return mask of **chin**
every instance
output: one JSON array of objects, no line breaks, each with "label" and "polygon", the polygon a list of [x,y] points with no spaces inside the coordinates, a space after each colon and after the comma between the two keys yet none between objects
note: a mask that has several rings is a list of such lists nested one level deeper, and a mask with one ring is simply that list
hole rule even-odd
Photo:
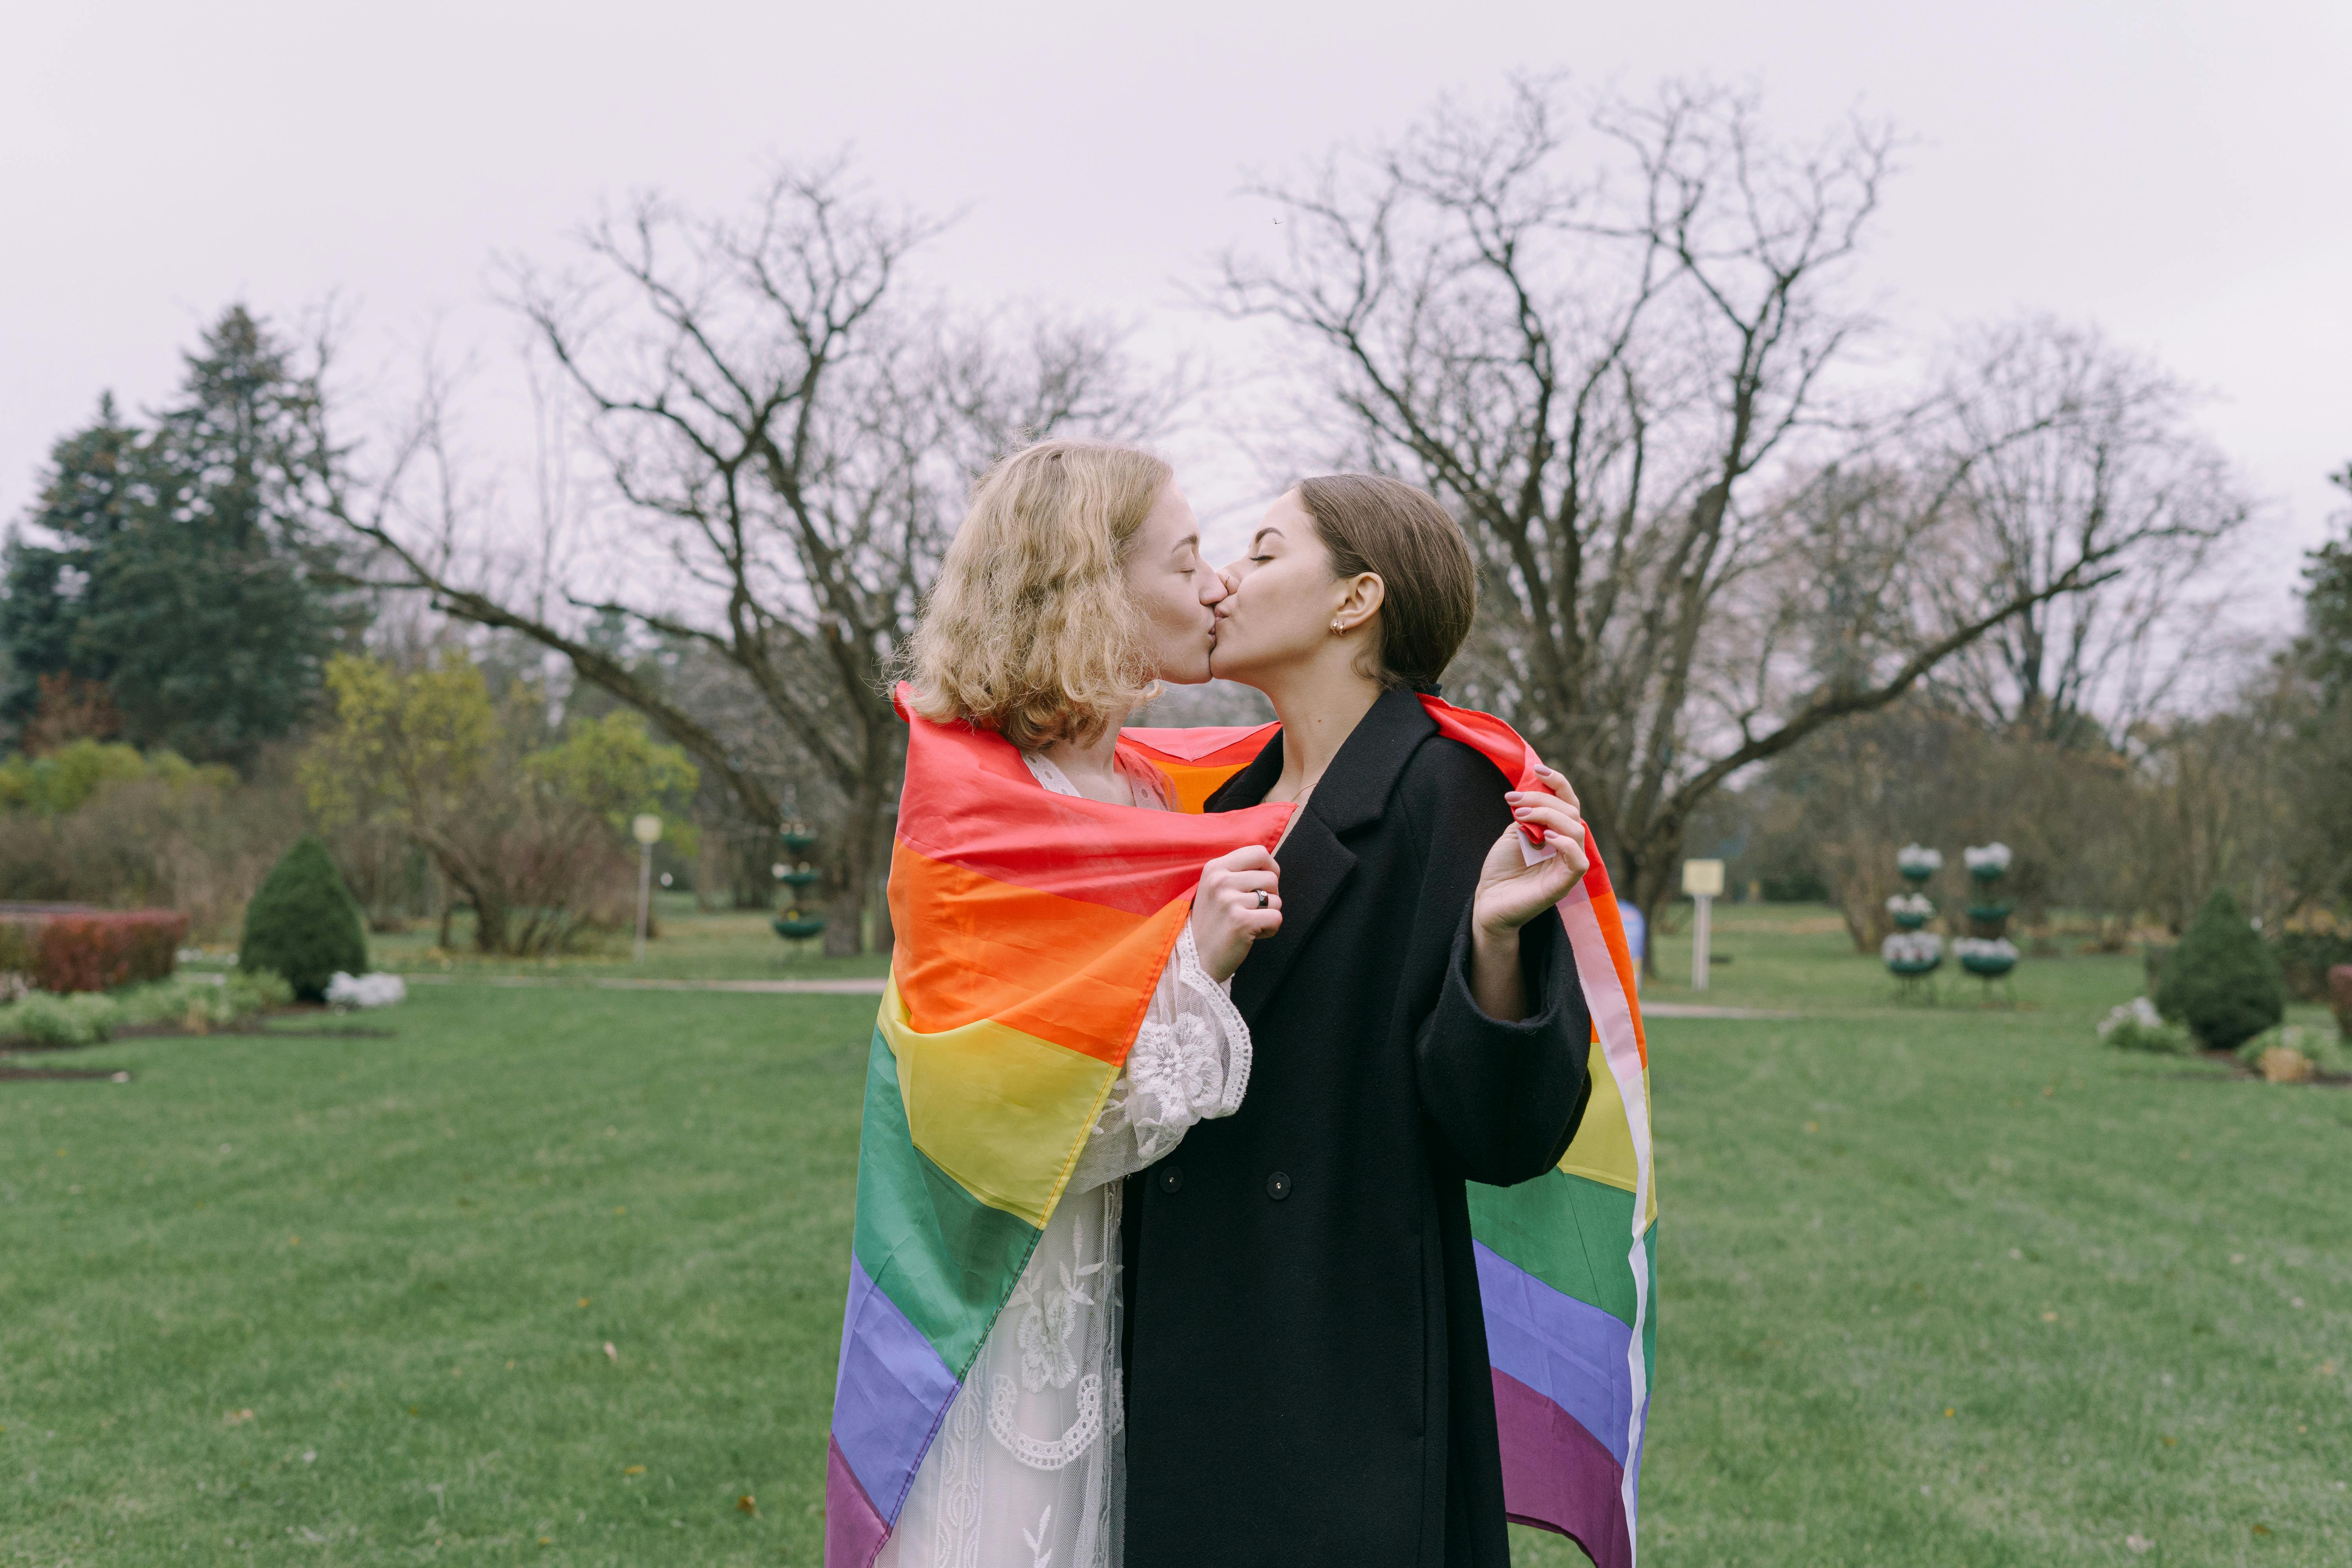
[{"label": "chin", "polygon": [[1213,660],[1210,674],[1212,679],[1220,679],[1242,685],[1254,687],[1257,684],[1253,679],[1253,670],[1244,661],[1236,660]]}]

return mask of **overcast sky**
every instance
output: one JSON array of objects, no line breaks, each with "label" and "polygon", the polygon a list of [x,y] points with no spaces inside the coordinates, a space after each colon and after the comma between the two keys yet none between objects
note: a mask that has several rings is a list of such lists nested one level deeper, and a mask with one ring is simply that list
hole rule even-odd
[{"label": "overcast sky", "polygon": [[[740,203],[772,161],[853,146],[878,188],[965,218],[932,252],[931,275],[977,300],[1017,295],[1139,318],[1156,342],[1209,330],[1180,311],[1178,285],[1265,216],[1235,193],[1242,175],[1397,129],[1446,90],[1491,100],[1513,68],[1557,69],[1638,89],[1672,74],[1756,84],[1780,128],[1808,132],[1853,108],[1893,117],[1914,139],[1867,265],[1898,321],[1920,333],[2030,308],[2095,322],[2214,394],[2207,426],[2273,507],[2253,561],[2277,592],[2339,500],[2323,479],[2352,456],[2352,0],[1912,0],[1376,3],[1197,0],[1180,6],[572,4],[216,4],[16,7],[0,63],[0,517],[21,516],[49,443],[110,387],[135,408],[163,397],[198,325],[234,299],[284,318],[335,291],[359,309],[354,362],[384,363],[436,323],[444,344],[509,342],[512,327],[484,301],[494,252],[551,258],[600,198],[654,184],[702,205]],[[1196,498],[1211,511],[1250,499],[1229,474]]]}]

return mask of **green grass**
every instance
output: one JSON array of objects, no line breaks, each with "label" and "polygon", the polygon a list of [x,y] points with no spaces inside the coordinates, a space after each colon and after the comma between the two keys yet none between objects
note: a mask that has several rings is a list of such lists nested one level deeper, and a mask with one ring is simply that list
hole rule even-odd
[{"label": "green grass", "polygon": [[395,1039],[168,1038],[74,1052],[76,1062],[133,1070],[132,1083],[0,1083],[0,1563],[518,1562],[640,1564],[818,1562],[817,1500],[837,1338],[870,999],[506,991],[450,985],[373,1018],[398,1027]]},{"label": "green grass", "polygon": [[[384,1039],[212,1038],[129,1041],[44,1059],[134,1071],[133,1082],[0,1082],[0,1563],[524,1562],[638,1564],[817,1563],[824,1437],[838,1331],[868,998],[495,989],[461,984],[417,989]],[[1730,910],[1719,918],[1712,1003],[1806,1011],[1795,1020],[1656,1019],[1650,1032],[1663,1199],[1661,1365],[1643,1491],[1645,1564],[2339,1564],[2352,1559],[2351,1091],[2250,1083],[2201,1062],[2123,1057],[2093,1043],[2095,1019],[2137,987],[2136,958],[2029,959],[2011,1008],[1894,1006],[1891,984],[1811,910]],[[1687,949],[1667,939],[1652,999],[1687,1001]],[[1580,1562],[1551,1539],[1514,1532],[1521,1562]]]},{"label": "green grass", "polygon": [[377,968],[406,973],[581,978],[722,979],[829,979],[882,975],[887,962],[877,957],[826,958],[814,942],[787,942],[773,932],[766,911],[699,911],[688,893],[656,893],[656,932],[642,963],[633,960],[633,942],[628,932],[595,932],[583,938],[578,951],[535,958],[485,957],[473,951],[471,914],[462,912],[455,919],[450,949],[437,947],[437,931],[429,921],[394,933],[371,933],[370,960]]}]

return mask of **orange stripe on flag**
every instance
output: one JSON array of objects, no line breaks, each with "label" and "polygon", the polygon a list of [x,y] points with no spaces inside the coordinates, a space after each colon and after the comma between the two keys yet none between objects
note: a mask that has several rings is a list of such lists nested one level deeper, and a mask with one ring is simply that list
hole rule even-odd
[{"label": "orange stripe on flag", "polygon": [[1207,798],[1244,766],[1241,763],[1221,766],[1204,766],[1152,759],[1152,765],[1169,779],[1180,810],[1196,816],[1203,812]]},{"label": "orange stripe on flag", "polygon": [[888,893],[894,928],[900,933],[892,969],[912,1027],[934,1035],[986,1019],[1109,1063],[1122,1063],[1191,902],[1182,897],[1148,916],[1009,883],[926,856],[900,842],[895,847]]}]

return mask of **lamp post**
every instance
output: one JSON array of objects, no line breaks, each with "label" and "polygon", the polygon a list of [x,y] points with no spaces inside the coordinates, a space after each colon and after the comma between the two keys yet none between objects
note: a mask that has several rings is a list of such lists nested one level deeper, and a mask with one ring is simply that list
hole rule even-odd
[{"label": "lamp post", "polygon": [[1721,859],[1685,861],[1683,869],[1683,889],[1695,900],[1696,912],[1694,930],[1692,985],[1695,991],[1706,989],[1709,981],[1712,900],[1723,892],[1726,867]]},{"label": "lamp post", "polygon": [[653,846],[661,838],[662,820],[653,813],[635,816],[632,825],[633,835],[641,846],[641,870],[634,954],[635,962],[641,963],[645,959],[648,926]]}]

